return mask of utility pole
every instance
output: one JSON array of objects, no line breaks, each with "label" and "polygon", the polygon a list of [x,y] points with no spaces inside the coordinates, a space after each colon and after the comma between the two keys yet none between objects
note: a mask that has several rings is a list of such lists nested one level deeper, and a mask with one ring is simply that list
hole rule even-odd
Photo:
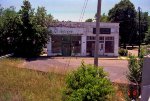
[{"label": "utility pole", "polygon": [[138,56],[140,56],[140,52],[141,46],[140,48],[141,42],[141,16],[140,12],[141,14],[140,9],[142,8],[138,7],[139,13],[139,47],[138,52]]},{"label": "utility pole", "polygon": [[95,47],[94,61],[94,66],[98,67],[98,61],[99,53],[98,55],[99,51],[99,40],[100,28],[100,24],[101,10],[101,0],[98,0],[97,10],[96,19],[96,34]]}]

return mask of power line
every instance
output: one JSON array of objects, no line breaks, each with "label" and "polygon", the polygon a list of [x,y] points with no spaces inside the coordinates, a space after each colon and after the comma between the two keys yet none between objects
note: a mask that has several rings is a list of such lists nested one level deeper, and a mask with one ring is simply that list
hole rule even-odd
[{"label": "power line", "polygon": [[80,23],[83,13],[83,12],[85,8],[86,2],[88,0],[85,0],[83,5],[82,10],[80,16],[79,21]]},{"label": "power line", "polygon": [[87,0],[84,11],[82,16],[81,21],[82,22],[85,12],[88,2],[88,0]]},{"label": "power line", "polygon": [[84,2],[81,13],[79,18],[79,22],[80,22],[83,11],[85,7],[86,1],[87,0],[84,0]]},{"label": "power line", "polygon": [[84,3],[81,13],[79,20],[79,22],[82,22],[85,12],[86,6],[87,8],[88,0],[85,0]]}]

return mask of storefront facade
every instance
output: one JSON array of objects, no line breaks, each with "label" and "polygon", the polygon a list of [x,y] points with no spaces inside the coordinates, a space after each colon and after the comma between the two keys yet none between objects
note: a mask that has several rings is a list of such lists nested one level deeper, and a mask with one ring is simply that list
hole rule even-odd
[{"label": "storefront facade", "polygon": [[[49,30],[52,31],[52,36],[50,39],[50,40],[47,45],[47,50],[48,56],[94,56],[95,41],[96,33],[96,23],[94,22],[60,22],[54,24],[49,27]],[[119,23],[100,23],[99,44],[99,56],[118,56],[119,38]]]}]

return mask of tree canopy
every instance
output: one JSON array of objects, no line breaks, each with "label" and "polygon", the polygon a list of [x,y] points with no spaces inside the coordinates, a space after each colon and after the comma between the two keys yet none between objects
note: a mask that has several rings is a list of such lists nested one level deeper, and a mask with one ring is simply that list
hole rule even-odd
[{"label": "tree canopy", "polygon": [[148,25],[150,28],[150,16],[148,16]]},{"label": "tree canopy", "polygon": [[15,55],[20,56],[30,57],[34,56],[38,56],[42,52],[43,48],[46,44],[49,39],[51,32],[47,30],[49,25],[53,20],[53,19],[52,15],[46,13],[46,11],[44,7],[38,7],[37,12],[35,12],[33,8],[31,6],[30,2],[26,0],[24,0],[20,10],[17,13],[14,8],[15,7],[11,7],[7,9],[0,7],[0,15],[1,13],[0,20],[0,27],[1,31],[0,36],[0,45],[1,45],[0,50],[0,54],[15,53]]},{"label": "tree canopy", "polygon": [[[104,13],[103,13],[100,18],[100,22],[109,22],[108,16]],[[91,19],[93,18],[90,18],[84,21],[87,22],[92,22],[96,21],[96,16],[95,14],[95,18]]]},{"label": "tree canopy", "polygon": [[150,29],[149,27],[147,34],[146,32],[145,39],[144,40],[146,44],[150,44]]},{"label": "tree canopy", "polygon": [[109,22],[108,16],[104,13],[101,15],[100,22]]},{"label": "tree canopy", "polygon": [[112,22],[116,22],[120,23],[120,44],[123,44],[124,48],[126,48],[126,44],[132,42],[130,43],[134,43],[135,38],[137,37],[137,33],[136,30],[137,32],[136,25],[137,27],[136,23],[137,25],[136,20],[136,11],[134,6],[133,3],[130,2],[130,0],[122,0],[117,4],[109,11],[108,16],[109,20]]},{"label": "tree canopy", "polygon": [[93,22],[93,19],[92,18],[88,18],[90,19],[85,20],[85,22]]},{"label": "tree canopy", "polygon": [[[145,34],[148,30],[148,12],[140,12],[140,26],[141,38],[140,38],[142,43],[143,41],[144,43],[144,38],[146,37]],[[139,11],[137,14],[137,19],[138,25],[137,23],[138,27],[138,31],[139,29]]]},{"label": "tree canopy", "polygon": [[8,53],[12,51],[13,51],[14,48],[11,48],[15,45],[14,44],[13,42],[15,41],[14,37],[16,34],[17,32],[18,34],[18,29],[17,22],[18,24],[17,18],[17,14],[14,9],[14,7],[12,7],[5,9],[1,7],[0,8],[0,55]]}]

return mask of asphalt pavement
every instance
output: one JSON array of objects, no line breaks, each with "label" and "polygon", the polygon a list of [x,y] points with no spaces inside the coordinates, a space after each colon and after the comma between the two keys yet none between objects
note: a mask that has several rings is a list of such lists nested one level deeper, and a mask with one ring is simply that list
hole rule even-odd
[{"label": "asphalt pavement", "polygon": [[[25,61],[24,66],[26,68],[41,71],[47,72],[52,71],[61,73],[65,73],[70,70],[74,70],[78,68],[81,64],[81,63],[83,60],[85,64],[93,64],[94,60],[93,58],[75,57],[39,57],[41,58],[32,59]],[[129,83],[127,79],[126,80],[126,75],[128,71],[128,61],[126,60],[121,60],[117,58],[99,58],[99,66],[102,66],[106,72],[108,72],[110,80],[113,82],[120,83]]]}]

